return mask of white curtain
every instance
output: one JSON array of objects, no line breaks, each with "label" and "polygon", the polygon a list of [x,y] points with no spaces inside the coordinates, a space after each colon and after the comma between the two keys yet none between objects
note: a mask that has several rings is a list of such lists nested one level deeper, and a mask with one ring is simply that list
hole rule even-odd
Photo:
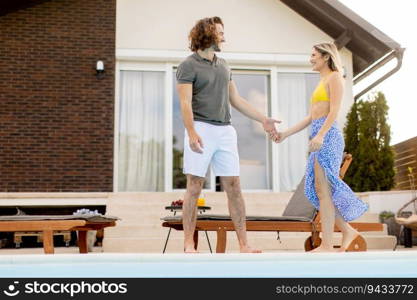
[{"label": "white curtain", "polygon": [[[278,105],[279,119],[283,121],[278,128],[284,130],[294,125],[306,117],[309,112],[309,100],[312,92],[318,81],[318,74],[291,73],[278,73]],[[306,163],[307,159],[309,127],[287,139],[278,146],[279,175],[280,191],[294,191],[305,172]]]},{"label": "white curtain", "polygon": [[121,71],[120,78],[120,113],[119,118],[118,185],[118,191],[164,191],[164,142],[165,138],[164,131],[165,122],[164,113],[164,72],[132,71]]}]

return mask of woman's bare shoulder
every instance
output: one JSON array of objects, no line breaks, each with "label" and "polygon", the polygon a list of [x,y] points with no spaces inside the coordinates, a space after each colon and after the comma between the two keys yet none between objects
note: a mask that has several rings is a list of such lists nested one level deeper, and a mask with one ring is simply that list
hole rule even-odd
[{"label": "woman's bare shoulder", "polygon": [[329,77],[327,81],[327,83],[328,85],[341,84],[343,85],[344,83],[344,79],[342,74],[340,73],[342,72],[334,71]]}]

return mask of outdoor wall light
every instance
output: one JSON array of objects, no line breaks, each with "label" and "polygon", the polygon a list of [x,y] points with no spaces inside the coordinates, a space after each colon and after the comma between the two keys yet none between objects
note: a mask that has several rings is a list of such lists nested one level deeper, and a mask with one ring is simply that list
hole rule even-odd
[{"label": "outdoor wall light", "polygon": [[98,60],[96,64],[96,75],[98,79],[100,79],[104,77],[104,65],[103,61],[99,60]]}]

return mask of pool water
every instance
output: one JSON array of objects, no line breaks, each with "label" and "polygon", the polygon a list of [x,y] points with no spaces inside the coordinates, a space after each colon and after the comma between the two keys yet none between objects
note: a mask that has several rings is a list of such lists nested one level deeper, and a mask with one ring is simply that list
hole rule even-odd
[{"label": "pool water", "polygon": [[198,278],[287,278],[312,277],[310,278],[338,277],[417,277],[417,251],[391,252],[375,252],[369,251],[367,252],[345,253],[273,253],[251,254],[198,254],[194,255],[178,254],[135,254],[113,253],[69,254],[41,255],[0,255],[0,277],[15,278],[22,277],[29,278],[43,277],[116,278],[136,277],[141,278],[183,278],[187,277]]}]

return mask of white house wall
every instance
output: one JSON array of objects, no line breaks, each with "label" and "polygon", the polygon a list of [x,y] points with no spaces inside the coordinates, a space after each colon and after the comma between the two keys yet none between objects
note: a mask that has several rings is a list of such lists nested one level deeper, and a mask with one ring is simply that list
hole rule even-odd
[{"label": "white house wall", "polygon": [[[309,55],[313,44],[324,41],[332,41],[329,36],[289,8],[277,0],[204,0],[178,0],[174,1],[160,0],[117,0],[116,47],[118,51],[130,49],[135,50],[155,50],[188,51],[188,42],[187,38],[189,31],[198,19],[210,16],[220,16],[225,24],[225,35],[226,41],[224,52],[229,53],[274,54],[288,54]],[[343,126],[346,114],[353,102],[352,87],[352,56],[350,51],[344,48],[341,52],[343,62],[347,70],[346,92],[340,114],[339,121]],[[307,58],[305,67],[309,67]]]}]

